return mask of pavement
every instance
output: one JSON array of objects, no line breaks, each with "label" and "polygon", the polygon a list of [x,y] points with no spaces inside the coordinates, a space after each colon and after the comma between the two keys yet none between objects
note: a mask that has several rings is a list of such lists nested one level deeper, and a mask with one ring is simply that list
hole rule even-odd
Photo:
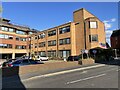
[{"label": "pavement", "polygon": [[[82,66],[77,64],[77,62],[56,62],[54,63],[46,62],[47,68],[44,67],[44,71],[41,70],[43,69],[38,68],[37,70],[39,71],[33,70],[31,70],[35,72],[32,72],[24,73],[14,76],[10,77],[6,77],[2,78],[3,84],[3,88],[103,88],[118,88],[118,73],[119,69],[117,63],[113,61],[114,62],[111,62],[103,64],[97,63],[90,65],[82,65]],[[25,69],[28,70],[28,68]],[[33,69],[35,69],[34,67]]]}]

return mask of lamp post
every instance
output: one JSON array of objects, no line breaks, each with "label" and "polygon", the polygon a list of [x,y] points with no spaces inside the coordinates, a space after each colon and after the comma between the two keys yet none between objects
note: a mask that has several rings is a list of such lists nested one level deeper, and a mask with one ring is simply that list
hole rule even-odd
[{"label": "lamp post", "polygon": [[117,49],[113,49],[115,50],[115,59],[118,59],[117,54]]}]

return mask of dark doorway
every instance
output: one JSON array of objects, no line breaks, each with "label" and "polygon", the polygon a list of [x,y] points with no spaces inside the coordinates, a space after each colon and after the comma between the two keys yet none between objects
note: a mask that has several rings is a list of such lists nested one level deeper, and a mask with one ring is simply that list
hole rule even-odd
[{"label": "dark doorway", "polygon": [[26,55],[26,53],[16,53],[15,56],[15,58],[18,58],[24,56],[22,55]]},{"label": "dark doorway", "polygon": [[12,53],[10,54],[0,54],[0,59],[8,59],[12,58]]}]

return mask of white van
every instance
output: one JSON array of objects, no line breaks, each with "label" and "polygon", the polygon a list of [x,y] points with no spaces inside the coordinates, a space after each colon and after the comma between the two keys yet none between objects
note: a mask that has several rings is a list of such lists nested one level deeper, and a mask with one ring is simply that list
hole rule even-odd
[{"label": "white van", "polygon": [[42,57],[39,55],[36,56],[37,60],[44,61],[48,61],[48,57],[45,56],[44,58],[42,55]]}]

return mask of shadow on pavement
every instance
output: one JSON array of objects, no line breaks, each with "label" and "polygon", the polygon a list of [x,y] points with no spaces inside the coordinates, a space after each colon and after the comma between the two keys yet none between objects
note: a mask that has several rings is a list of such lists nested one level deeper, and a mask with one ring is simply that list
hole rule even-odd
[{"label": "shadow on pavement", "polygon": [[23,85],[19,76],[19,67],[10,67],[12,68],[6,67],[8,68],[2,68],[2,90],[11,89],[16,89],[14,90],[18,89],[22,90],[20,89],[24,90],[23,89],[25,90],[25,86]]}]

